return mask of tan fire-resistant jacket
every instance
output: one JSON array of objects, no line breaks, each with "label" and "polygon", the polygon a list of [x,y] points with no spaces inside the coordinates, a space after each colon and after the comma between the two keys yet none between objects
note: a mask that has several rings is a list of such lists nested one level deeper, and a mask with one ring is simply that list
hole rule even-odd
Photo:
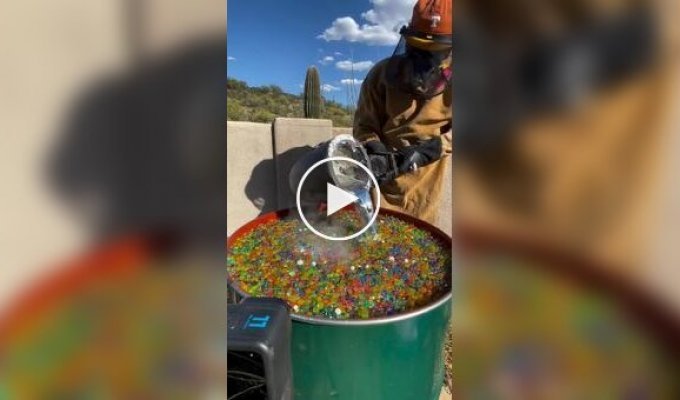
[{"label": "tan fire-resistant jacket", "polygon": [[452,90],[450,86],[442,93],[428,100],[417,99],[387,82],[385,75],[387,60],[383,60],[373,67],[363,82],[354,121],[354,137],[361,141],[380,140],[389,148],[398,149],[437,137],[442,137],[443,153],[441,159],[412,173],[402,175],[393,182],[381,187],[381,207],[402,211],[431,223],[435,223],[441,207],[443,185],[450,184],[443,181],[451,154]]}]

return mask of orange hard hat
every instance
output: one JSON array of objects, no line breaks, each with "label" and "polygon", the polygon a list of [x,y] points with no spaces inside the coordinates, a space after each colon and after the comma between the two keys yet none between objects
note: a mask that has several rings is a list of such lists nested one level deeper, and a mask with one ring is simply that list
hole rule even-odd
[{"label": "orange hard hat", "polygon": [[429,50],[437,50],[444,49],[452,46],[453,16],[453,0],[418,0],[414,7],[411,21],[408,27],[403,28],[401,33],[405,35],[406,39],[411,45]]}]

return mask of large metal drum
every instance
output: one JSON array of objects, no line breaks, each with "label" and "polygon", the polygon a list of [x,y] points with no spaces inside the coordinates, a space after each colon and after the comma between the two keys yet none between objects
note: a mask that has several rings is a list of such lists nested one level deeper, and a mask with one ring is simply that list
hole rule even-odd
[{"label": "large metal drum", "polygon": [[[386,317],[362,320],[333,320],[293,314],[292,356],[295,398],[301,400],[320,399],[375,400],[437,400],[442,387],[444,370],[443,350],[447,327],[451,316],[451,290],[426,306],[401,314]],[[446,248],[450,248],[452,244],[451,238],[440,230],[422,221],[398,212],[381,209],[379,214],[395,216],[428,232]],[[262,224],[295,215],[296,211],[287,210],[264,215],[244,225],[229,238],[228,245]],[[237,287],[233,288],[242,296],[247,296]]]}]

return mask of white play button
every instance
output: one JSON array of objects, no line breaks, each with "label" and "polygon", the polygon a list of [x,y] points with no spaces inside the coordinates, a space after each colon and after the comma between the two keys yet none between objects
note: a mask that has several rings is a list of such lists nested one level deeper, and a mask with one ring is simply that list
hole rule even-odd
[{"label": "white play button", "polygon": [[327,211],[326,215],[329,216],[350,204],[351,204],[358,200],[358,197],[351,193],[341,189],[334,185],[327,182]]},{"label": "white play button", "polygon": [[[376,220],[380,209],[380,194],[377,180],[366,166],[351,158],[345,157],[331,157],[321,160],[312,165],[303,175],[298,185],[296,193],[296,203],[299,216],[307,228],[317,235],[328,240],[349,240],[357,237],[367,231]],[[315,186],[304,190],[305,193],[318,193],[321,185],[316,179],[312,179],[307,183],[307,179],[317,167],[330,169],[331,165],[326,163],[342,163],[337,165],[347,171],[347,166],[354,165],[364,171],[372,182],[371,189],[376,192],[376,200],[369,220],[361,227],[352,224],[351,231],[345,232],[338,228],[342,226],[342,220],[337,220],[338,224],[329,224],[330,216],[353,203],[361,203],[361,193],[354,194],[351,190],[344,190],[339,187],[325,181],[327,189],[325,201],[315,196],[308,198],[304,207],[308,214],[304,211],[301,201],[304,186],[309,185]],[[326,215],[315,213],[325,204]],[[365,188],[363,195],[371,196]],[[337,236],[346,232],[347,236]]]}]

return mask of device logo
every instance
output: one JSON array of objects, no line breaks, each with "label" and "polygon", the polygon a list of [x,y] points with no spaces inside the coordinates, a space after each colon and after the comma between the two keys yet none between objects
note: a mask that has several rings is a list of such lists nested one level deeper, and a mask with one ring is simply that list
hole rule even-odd
[{"label": "device logo", "polygon": [[268,324],[270,319],[270,315],[258,316],[254,314],[250,314],[247,319],[244,325],[244,329],[262,329],[266,328]]}]

